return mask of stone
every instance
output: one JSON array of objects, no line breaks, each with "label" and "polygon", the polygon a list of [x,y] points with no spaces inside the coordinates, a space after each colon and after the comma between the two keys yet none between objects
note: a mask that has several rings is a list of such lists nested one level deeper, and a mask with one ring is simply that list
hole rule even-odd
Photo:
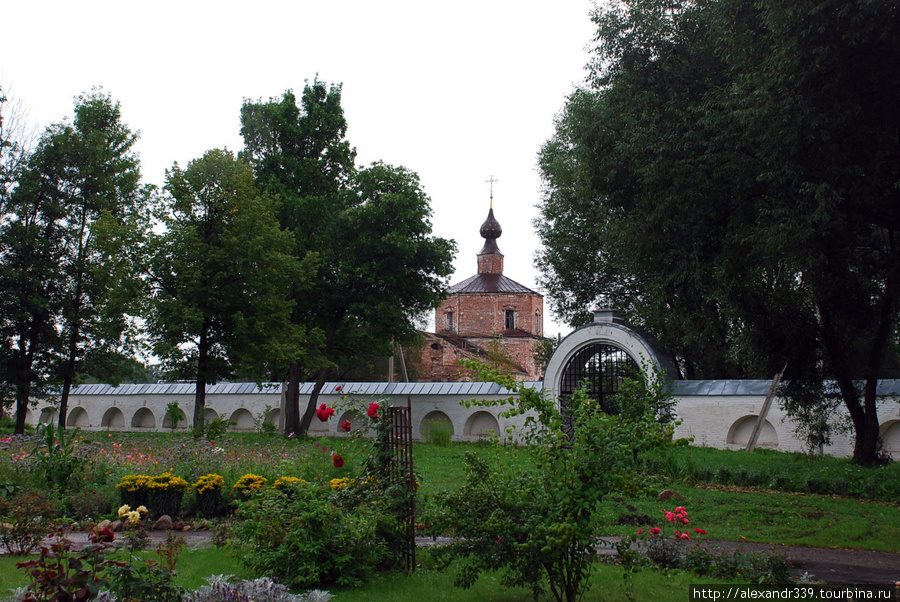
[{"label": "stone", "polygon": [[157,519],[152,526],[152,530],[156,531],[173,530],[173,521],[169,515],[163,515]]},{"label": "stone", "polygon": [[95,529],[99,532],[101,529],[108,528],[112,529],[112,521],[105,519],[97,524]]},{"label": "stone", "polygon": [[119,532],[122,530],[123,526],[123,522],[120,520],[116,520],[112,522],[110,526],[114,532]]},{"label": "stone", "polygon": [[673,499],[677,500],[681,500],[685,499],[682,495],[671,489],[668,489],[661,492],[658,497],[658,501],[662,502]]}]

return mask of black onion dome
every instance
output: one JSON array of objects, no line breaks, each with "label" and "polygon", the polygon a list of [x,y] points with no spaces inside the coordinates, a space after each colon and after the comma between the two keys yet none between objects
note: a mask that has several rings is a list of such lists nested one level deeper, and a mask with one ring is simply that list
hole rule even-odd
[{"label": "black onion dome", "polygon": [[484,246],[478,255],[500,254],[501,253],[495,240],[500,237],[502,233],[502,229],[498,221],[494,217],[493,210],[491,207],[487,218],[480,228],[480,234],[486,241]]},{"label": "black onion dome", "polygon": [[480,228],[480,233],[483,238],[488,239],[494,239],[499,238],[502,234],[502,229],[499,223],[495,218],[493,213],[493,209],[491,207],[487,218]]}]

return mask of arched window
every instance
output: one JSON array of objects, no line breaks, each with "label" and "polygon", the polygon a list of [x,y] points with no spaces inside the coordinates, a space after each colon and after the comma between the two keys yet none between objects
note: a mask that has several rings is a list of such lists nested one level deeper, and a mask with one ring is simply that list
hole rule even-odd
[{"label": "arched window", "polygon": [[560,385],[560,396],[565,406],[565,399],[585,382],[587,383],[589,396],[600,404],[601,408],[609,414],[618,414],[618,408],[615,402],[615,395],[623,379],[635,375],[639,369],[638,365],[632,357],[622,349],[614,345],[603,343],[592,343],[578,350],[570,359],[563,370]]},{"label": "arched window", "polygon": [[542,335],[541,324],[541,316],[540,311],[535,311],[534,334],[538,335]]}]

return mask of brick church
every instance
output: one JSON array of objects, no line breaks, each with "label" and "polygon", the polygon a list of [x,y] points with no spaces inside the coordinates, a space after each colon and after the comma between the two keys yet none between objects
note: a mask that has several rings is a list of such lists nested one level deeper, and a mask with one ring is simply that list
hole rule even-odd
[{"label": "brick church", "polygon": [[503,232],[491,206],[486,221],[481,225],[480,234],[486,242],[477,255],[478,273],[450,287],[450,295],[437,309],[435,315],[435,333],[424,333],[425,340],[421,352],[416,380],[434,382],[468,380],[471,375],[458,363],[461,358],[477,359],[509,371],[517,380],[534,381],[542,378],[533,356],[543,333],[543,296],[503,275],[504,256],[498,247],[497,240]]}]

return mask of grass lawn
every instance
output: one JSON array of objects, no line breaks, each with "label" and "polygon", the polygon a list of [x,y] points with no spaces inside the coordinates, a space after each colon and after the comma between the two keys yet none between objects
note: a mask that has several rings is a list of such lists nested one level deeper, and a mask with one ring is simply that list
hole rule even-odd
[{"label": "grass lawn", "polygon": [[[689,508],[692,526],[707,530],[705,539],[900,552],[900,516],[897,501],[876,501],[844,496],[794,492],[811,483],[819,487],[866,491],[873,497],[900,488],[900,464],[864,470],[846,461],[764,451],[754,454],[695,448],[667,449],[668,456],[650,461],[642,477],[643,491],[611,496],[602,509],[605,527],[600,535],[625,535],[641,527],[665,526],[662,511],[680,505]],[[293,474],[324,483],[331,477],[357,475],[365,453],[363,442],[340,439],[289,440],[253,434],[230,435],[201,454],[183,445],[184,434],[159,433],[136,435],[91,435],[103,444],[104,453],[116,458],[109,464],[120,473],[157,473],[164,467],[193,478],[208,471],[220,471],[230,483],[244,472],[258,472],[271,478]],[[453,600],[506,601],[531,599],[528,590],[504,588],[498,575],[485,575],[470,591],[454,587],[454,571],[440,572],[432,569],[424,552],[422,569],[413,575],[385,574],[357,589],[332,588],[340,602],[370,600]],[[526,448],[457,443],[445,447],[420,443],[414,449],[417,478],[421,482],[419,515],[425,521],[436,494],[459,487],[465,479],[464,458],[467,453],[476,454],[498,469],[525,470],[531,462]],[[178,580],[187,588],[203,586],[205,577],[216,573],[252,577],[225,548],[187,550],[178,561]],[[666,574],[646,569],[634,577],[635,600],[685,600],[689,583],[708,583],[712,580],[683,573]],[[588,600],[627,600],[622,568],[608,562],[598,563]],[[25,573],[14,568],[20,558],[0,557],[0,597],[10,588],[26,584]],[[674,489],[684,498],[661,503],[656,498],[663,489]],[[331,454],[337,450],[347,461],[341,470],[332,467]],[[92,474],[96,487],[110,486],[97,466]],[[18,468],[10,463],[6,478],[16,478]],[[788,492],[771,489],[781,484]],[[734,484],[742,479],[755,485]],[[118,480],[115,471],[105,478]]]}]

